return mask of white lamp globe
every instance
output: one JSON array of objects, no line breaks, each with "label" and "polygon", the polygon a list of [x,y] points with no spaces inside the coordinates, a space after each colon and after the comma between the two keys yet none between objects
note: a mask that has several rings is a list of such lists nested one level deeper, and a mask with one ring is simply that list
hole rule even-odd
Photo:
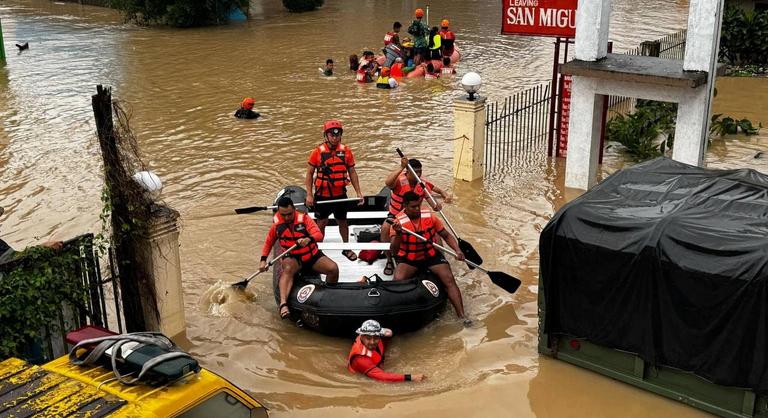
[{"label": "white lamp globe", "polygon": [[156,199],[160,196],[163,186],[161,179],[154,173],[150,171],[141,171],[134,174],[133,178],[143,189],[147,191],[152,199]]},{"label": "white lamp globe", "polygon": [[461,80],[461,85],[469,95],[469,100],[475,100],[475,95],[479,90],[482,84],[482,80],[479,74],[473,72],[469,72],[464,75]]}]

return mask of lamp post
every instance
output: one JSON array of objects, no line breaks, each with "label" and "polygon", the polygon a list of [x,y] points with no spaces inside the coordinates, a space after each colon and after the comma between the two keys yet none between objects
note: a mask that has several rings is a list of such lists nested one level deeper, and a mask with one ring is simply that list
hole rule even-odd
[{"label": "lamp post", "polygon": [[476,98],[475,95],[479,90],[482,84],[482,80],[479,74],[473,72],[469,72],[464,75],[461,80],[461,84],[464,89],[468,94],[468,100],[473,102]]}]

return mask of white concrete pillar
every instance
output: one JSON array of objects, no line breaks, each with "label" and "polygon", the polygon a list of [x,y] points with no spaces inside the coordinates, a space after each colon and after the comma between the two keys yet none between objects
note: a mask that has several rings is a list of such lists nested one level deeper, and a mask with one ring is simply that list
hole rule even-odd
[{"label": "white concrete pillar", "polygon": [[709,127],[710,101],[710,91],[705,85],[696,89],[691,89],[688,95],[682,100],[678,104],[674,143],[672,159],[691,165],[703,166]]},{"label": "white concrete pillar", "polygon": [[483,177],[484,169],[485,125],[486,117],[485,104],[486,100],[483,96],[472,101],[462,98],[454,100],[454,138],[458,138],[454,142],[453,171],[454,177],[461,180],[470,181]]},{"label": "white concrete pillar", "polygon": [[691,0],[689,7],[687,34],[683,69],[687,71],[711,71],[713,61],[716,60],[719,43],[721,17],[724,0]]},{"label": "white concrete pillar", "polygon": [[599,150],[600,134],[602,123],[602,107],[606,96],[596,94],[598,80],[573,75],[571,98],[571,116],[569,121],[568,146],[567,153],[565,187],[587,190],[596,184]]},{"label": "white concrete pillar", "polygon": [[179,213],[173,209],[166,206],[153,206],[149,232],[145,245],[144,264],[146,270],[154,279],[158,318],[145,318],[149,330],[157,330],[170,337],[178,336],[186,331],[179,251],[179,230],[177,224]]},{"label": "white concrete pillar", "polygon": [[607,55],[607,49],[609,30],[611,4],[611,0],[579,0],[576,14],[575,59],[587,61],[597,61]]}]

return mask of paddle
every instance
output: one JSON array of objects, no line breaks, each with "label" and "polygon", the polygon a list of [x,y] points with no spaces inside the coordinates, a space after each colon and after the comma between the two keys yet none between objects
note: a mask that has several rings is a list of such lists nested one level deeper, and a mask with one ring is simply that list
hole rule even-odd
[{"label": "paddle", "polygon": [[[520,280],[506,273],[499,271],[490,271],[468,260],[464,260],[468,265],[472,265],[476,268],[486,273],[493,283],[510,293],[515,293],[521,284]],[[431,243],[434,247],[455,257],[458,255],[450,249],[428,240],[424,237],[415,232],[403,227],[401,230],[425,242]],[[391,219],[387,219],[386,222],[392,224],[395,222]]]},{"label": "paddle", "polygon": [[[476,268],[472,265],[480,265],[483,263],[483,259],[470,243],[460,238],[441,209],[438,213],[439,213],[450,231],[458,241],[459,247],[466,257],[468,267],[472,269]],[[423,182],[409,163],[407,166],[408,169],[422,187],[426,195],[430,200],[433,206],[437,205],[436,201],[428,190],[426,184]],[[403,153],[399,148],[395,148],[401,158],[405,158]]]},{"label": "paddle", "polygon": [[[240,290],[244,290],[252,279],[263,272],[259,270],[240,282],[235,283],[231,285],[232,287]],[[268,262],[267,268],[271,267],[276,261],[281,259],[287,255],[291,251],[295,249],[299,244],[295,244]]]},{"label": "paddle", "polygon": [[[270,206],[254,206],[234,209],[234,214],[248,214],[268,210],[273,210],[279,207],[275,205]],[[319,205],[332,203],[349,202],[356,202],[360,200],[359,198],[345,198],[343,199],[338,199],[319,201],[315,202],[315,205]],[[231,215],[231,212],[226,212],[219,214],[213,216],[218,216]],[[305,203],[294,203],[294,206],[305,206]]]}]

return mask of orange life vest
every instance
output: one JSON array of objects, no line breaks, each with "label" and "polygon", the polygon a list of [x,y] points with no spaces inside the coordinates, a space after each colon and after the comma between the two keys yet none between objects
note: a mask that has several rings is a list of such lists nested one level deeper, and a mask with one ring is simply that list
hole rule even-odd
[{"label": "orange life vest", "polygon": [[[402,231],[401,236],[401,241],[397,256],[412,261],[424,260],[437,254],[433,245]],[[431,242],[436,240],[437,232],[434,227],[433,216],[432,212],[428,210],[422,210],[418,229],[403,211],[397,215],[397,219],[403,228],[417,233]]]},{"label": "orange life vest", "polygon": [[340,143],[333,151],[326,142],[318,146],[320,153],[320,165],[317,169],[317,172],[314,184],[317,195],[325,197],[333,197],[340,194],[333,191],[343,191],[344,187],[349,184],[348,170],[347,163],[348,147]]},{"label": "orange life vest", "polygon": [[[306,214],[296,211],[294,215],[294,220],[292,224],[287,223],[278,211],[273,217],[273,221],[276,225],[276,233],[280,245],[283,250],[286,250],[295,244],[298,239],[311,237],[306,224]],[[299,257],[302,262],[306,262],[318,253],[319,250],[316,242],[313,239],[309,244],[303,247],[298,247],[291,251],[291,255]]]},{"label": "orange life vest", "polygon": [[[377,350],[370,350],[362,343],[360,335],[358,336],[351,348],[348,358],[348,368],[350,372],[354,373],[357,371],[352,368],[352,361],[355,356],[361,356],[370,357],[376,367],[384,361],[384,343],[380,340],[378,344]],[[368,370],[364,373],[366,374],[371,370]]]},{"label": "orange life vest", "polygon": [[[409,191],[413,191],[422,198],[426,196],[423,188],[418,182],[414,188],[410,184],[405,173],[401,173],[396,180],[396,187],[392,192],[390,196],[389,212],[393,215],[397,215],[403,210],[404,202],[403,195]],[[431,187],[427,183],[427,189],[431,191]],[[397,193],[394,191],[397,190]]]}]

